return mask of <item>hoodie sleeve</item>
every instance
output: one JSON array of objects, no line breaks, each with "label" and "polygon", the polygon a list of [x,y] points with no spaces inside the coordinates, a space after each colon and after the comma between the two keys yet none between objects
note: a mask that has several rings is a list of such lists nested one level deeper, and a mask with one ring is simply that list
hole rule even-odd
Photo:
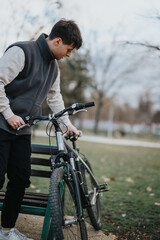
[{"label": "hoodie sleeve", "polygon": [[10,107],[9,101],[6,95],[5,90],[5,86],[11,83],[22,70],[23,70],[25,61],[25,56],[23,51],[20,47],[14,46],[7,50],[1,58],[0,61],[0,111],[6,120],[14,115]]}]

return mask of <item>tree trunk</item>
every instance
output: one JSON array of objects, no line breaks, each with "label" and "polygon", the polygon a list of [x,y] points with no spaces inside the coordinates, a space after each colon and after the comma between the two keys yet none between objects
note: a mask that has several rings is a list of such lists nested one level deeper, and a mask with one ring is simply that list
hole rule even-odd
[{"label": "tree trunk", "polygon": [[100,93],[98,98],[96,112],[95,116],[95,120],[94,133],[97,134],[98,132],[98,126],[100,118],[101,109],[103,104],[103,95],[104,94]]}]

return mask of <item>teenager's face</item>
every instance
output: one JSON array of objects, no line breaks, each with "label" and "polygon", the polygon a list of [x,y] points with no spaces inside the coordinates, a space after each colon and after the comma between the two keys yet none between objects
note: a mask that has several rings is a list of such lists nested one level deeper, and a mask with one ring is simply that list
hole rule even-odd
[{"label": "teenager's face", "polygon": [[60,44],[56,49],[55,48],[54,55],[57,60],[59,60],[65,57],[70,57],[71,53],[73,49],[73,44],[69,45],[63,44],[64,43]]},{"label": "teenager's face", "polygon": [[61,38],[56,38],[52,40],[48,40],[48,44],[51,51],[54,55],[57,60],[59,60],[65,57],[70,57],[71,53],[74,48],[73,43],[69,45],[65,44],[64,45]]}]

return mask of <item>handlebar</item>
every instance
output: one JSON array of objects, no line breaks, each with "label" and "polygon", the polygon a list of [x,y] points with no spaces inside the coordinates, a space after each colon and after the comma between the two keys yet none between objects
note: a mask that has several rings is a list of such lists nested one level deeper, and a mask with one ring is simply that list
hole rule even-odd
[{"label": "handlebar", "polygon": [[64,115],[64,113],[68,112],[69,115],[72,115],[80,111],[82,111],[82,109],[90,107],[95,106],[94,102],[89,102],[87,103],[77,103],[73,104],[69,107],[66,108],[59,112],[55,114],[50,114],[47,116],[29,116],[25,117],[24,122],[25,120],[26,125],[24,125],[20,126],[17,130],[23,129],[23,128],[31,126],[35,124],[34,121],[45,121],[57,119]]},{"label": "handlebar", "polygon": [[94,102],[90,102],[86,103],[83,104],[81,103],[76,103],[71,105],[70,107],[66,108],[53,116],[56,118],[58,118],[62,116],[65,112],[69,112],[69,115],[72,115],[76,113],[75,111],[76,111],[86,108],[90,107],[95,106]]}]

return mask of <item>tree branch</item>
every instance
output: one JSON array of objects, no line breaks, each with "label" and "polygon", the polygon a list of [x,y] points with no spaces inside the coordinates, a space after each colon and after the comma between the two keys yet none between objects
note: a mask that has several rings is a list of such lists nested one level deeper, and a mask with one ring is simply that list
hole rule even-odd
[{"label": "tree branch", "polygon": [[148,48],[152,48],[157,50],[160,51],[160,46],[155,46],[145,43],[140,43],[136,42],[138,43],[134,42],[136,43],[127,41],[126,40],[125,44],[136,45],[144,46]]}]

